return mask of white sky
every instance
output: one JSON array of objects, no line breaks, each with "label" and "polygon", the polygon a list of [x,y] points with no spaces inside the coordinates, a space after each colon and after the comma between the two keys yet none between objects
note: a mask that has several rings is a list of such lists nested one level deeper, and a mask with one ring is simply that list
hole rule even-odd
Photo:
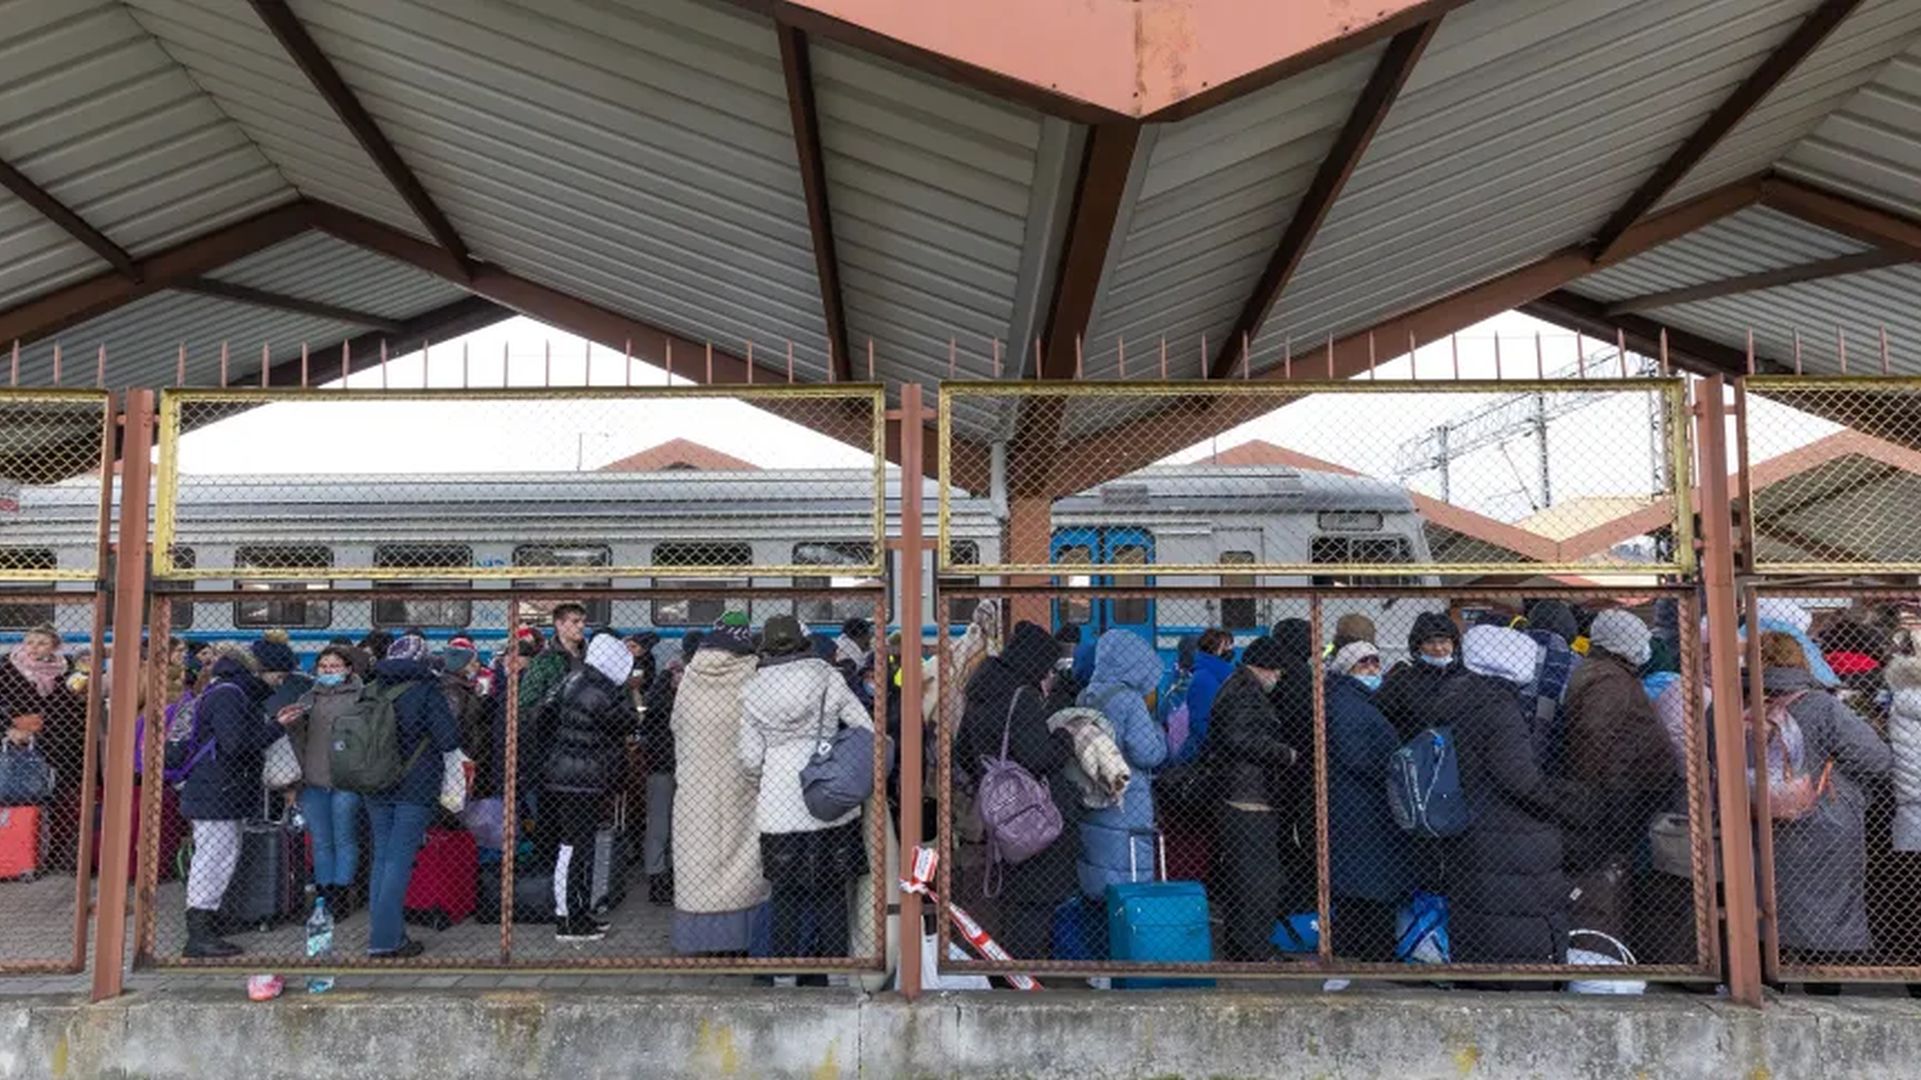
[{"label": "white sky", "polygon": [[[678,436],[769,468],[861,467],[863,452],[737,401],[686,402],[574,400],[527,402],[438,402],[282,403],[250,411],[192,432],[182,439],[182,473],[453,473],[591,470]],[[523,317],[441,344],[390,361],[383,379],[388,387],[533,386],[552,385],[667,385],[665,371]],[[1383,478],[1394,479],[1400,444],[1505,394],[1322,395],[1294,403],[1168,459],[1184,463],[1258,437]],[[1548,437],[1553,503],[1581,496],[1650,494],[1654,486],[1647,393],[1597,394],[1595,403],[1551,422]],[[1453,378],[1455,349],[1465,378],[1531,378],[1576,364],[1575,336],[1513,311],[1467,330],[1454,341],[1423,346],[1414,358],[1422,382]],[[1449,501],[1504,520],[1519,520],[1541,504],[1536,438],[1519,427],[1504,441],[1455,461]],[[1833,426],[1755,399],[1750,418],[1778,433],[1769,446],[1798,446],[1835,430]],[[1410,488],[1442,495],[1436,471],[1405,477]],[[1402,357],[1379,368],[1380,380],[1408,380],[1409,362]],[[355,375],[349,387],[379,388],[384,375],[378,369]],[[1610,346],[1589,337],[1584,343],[1590,356]]]}]

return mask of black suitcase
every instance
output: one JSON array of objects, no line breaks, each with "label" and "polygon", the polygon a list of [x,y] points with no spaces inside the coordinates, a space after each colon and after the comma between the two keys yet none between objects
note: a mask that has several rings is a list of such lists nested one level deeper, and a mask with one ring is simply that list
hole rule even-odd
[{"label": "black suitcase", "polygon": [[228,924],[263,931],[303,916],[296,867],[304,864],[299,831],[291,827],[285,819],[262,818],[244,820],[240,825],[241,848],[234,875],[223,897],[220,914]]},{"label": "black suitcase", "polygon": [[[514,885],[514,922],[519,923],[553,923],[555,916],[553,877],[549,874],[517,875]],[[501,862],[481,863],[478,869],[476,903],[474,918],[477,923],[498,924],[501,918],[500,889]]]}]

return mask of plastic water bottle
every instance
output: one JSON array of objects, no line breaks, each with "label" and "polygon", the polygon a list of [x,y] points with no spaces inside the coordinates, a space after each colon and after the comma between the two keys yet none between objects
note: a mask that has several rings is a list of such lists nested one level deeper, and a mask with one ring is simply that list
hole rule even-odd
[{"label": "plastic water bottle", "polygon": [[[306,954],[309,959],[331,960],[333,956],[334,921],[323,897],[316,897],[312,911],[306,923]],[[307,992],[312,993],[324,993],[334,986],[335,979],[330,975],[313,975],[307,980]]]}]

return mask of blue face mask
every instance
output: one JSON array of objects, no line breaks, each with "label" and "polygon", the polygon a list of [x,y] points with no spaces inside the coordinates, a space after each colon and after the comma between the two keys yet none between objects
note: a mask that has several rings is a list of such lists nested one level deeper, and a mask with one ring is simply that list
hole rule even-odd
[{"label": "blue face mask", "polygon": [[315,681],[318,686],[331,687],[342,685],[347,677],[345,672],[339,673],[323,673],[316,676]]},{"label": "blue face mask", "polygon": [[1353,677],[1371,692],[1378,691],[1382,683],[1382,676],[1378,674],[1353,675]]},{"label": "blue face mask", "polygon": [[1426,664],[1438,668],[1445,668],[1451,666],[1455,660],[1452,655],[1445,657],[1434,657],[1423,653],[1419,655],[1420,660]]}]

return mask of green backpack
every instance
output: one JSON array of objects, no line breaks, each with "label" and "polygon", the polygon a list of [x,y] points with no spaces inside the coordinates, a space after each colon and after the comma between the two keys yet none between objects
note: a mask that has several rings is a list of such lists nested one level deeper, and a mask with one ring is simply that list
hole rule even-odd
[{"label": "green backpack", "polygon": [[394,703],[415,684],[404,683],[392,688],[370,687],[363,690],[353,706],[336,719],[333,726],[330,759],[333,786],[337,789],[364,794],[377,794],[393,789],[420,758],[430,741],[423,736],[413,753],[403,763],[399,749],[399,735]]}]

